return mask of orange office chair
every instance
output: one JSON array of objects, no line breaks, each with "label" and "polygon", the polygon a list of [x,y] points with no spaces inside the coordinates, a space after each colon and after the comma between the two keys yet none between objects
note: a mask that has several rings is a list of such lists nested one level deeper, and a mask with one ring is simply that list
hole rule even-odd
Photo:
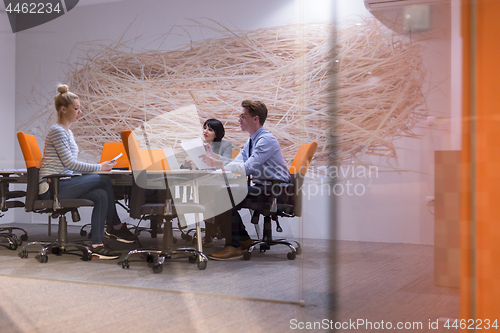
[{"label": "orange office chair", "polygon": [[[172,221],[177,215],[169,189],[158,189],[158,195],[162,198],[154,203],[145,203],[145,187],[138,184],[145,184],[148,180],[148,171],[170,171],[169,167],[162,150],[141,149],[132,132],[128,130],[120,132],[122,139],[133,173],[133,183],[131,192],[130,207],[130,217],[137,219],[149,219],[153,221],[159,221],[163,223],[163,242],[161,249],[138,249],[130,251],[125,257],[122,262],[122,268],[129,268],[130,265],[129,256],[142,253],[147,255],[146,258],[148,262],[154,262],[153,273],[160,273],[163,269],[163,264],[166,257],[170,258],[173,254],[190,253],[189,262],[193,263],[198,262],[198,268],[202,270],[206,268],[208,259],[202,252],[193,248],[173,248],[174,239],[173,234]],[[181,203],[183,211],[187,211],[195,213],[203,213],[205,208],[201,205],[192,203]],[[163,153],[163,158],[160,158]]]},{"label": "orange office chair", "polygon": [[117,156],[121,153],[124,154],[116,160],[116,164],[112,169],[117,169],[130,170],[130,166],[124,146],[122,142],[104,142],[99,164],[104,162],[109,161]]},{"label": "orange office chair", "polygon": [[50,186],[50,190],[53,196],[54,200],[39,200],[39,171],[41,164],[42,155],[34,135],[28,135],[22,132],[17,133],[19,143],[25,160],[27,171],[27,187],[25,203],[25,211],[30,212],[52,214],[52,217],[59,216],[58,240],[55,242],[31,242],[25,245],[19,255],[22,258],[28,258],[28,253],[27,248],[33,245],[39,245],[43,246],[38,258],[41,263],[46,263],[48,260],[47,252],[50,250],[52,254],[60,254],[72,252],[68,250],[69,246],[75,248],[83,253],[82,259],[87,261],[92,259],[92,252],[86,245],[75,243],[69,243],[67,240],[67,222],[65,214],[71,210],[73,221],[79,221],[78,207],[87,206],[93,206],[93,202],[85,199],[58,199],[60,178],[72,176],[67,174],[61,175],[52,175],[47,177],[51,181]]},{"label": "orange office chair", "polygon": [[240,150],[237,150],[233,149],[232,152],[232,159],[234,159],[240,152]]},{"label": "orange office chair", "polygon": [[[121,131],[122,143],[125,153],[125,157],[130,168],[132,170],[129,145],[133,145],[133,150],[137,152],[137,156],[141,156],[141,160],[134,160],[134,170],[163,171],[169,171],[170,168],[162,149],[141,149],[140,144],[130,130]],[[152,238],[156,238],[158,234],[163,232],[161,228],[163,221],[160,217],[152,216],[150,220],[150,228],[138,226],[135,227],[135,232],[138,237],[141,232],[145,231],[149,232]],[[144,219],[140,219],[140,214],[132,212],[136,218],[140,220],[139,224]],[[174,242],[178,241],[174,237]],[[130,210],[127,211],[131,214]]]},{"label": "orange office chair", "polygon": [[[252,222],[257,227],[260,215],[264,215],[264,223],[262,239],[253,243],[244,254],[244,260],[250,260],[252,252],[256,246],[259,246],[260,252],[264,252],[274,245],[280,244],[288,246],[292,251],[287,254],[287,258],[291,260],[295,259],[296,255],[301,253],[301,248],[299,243],[295,240],[296,246],[284,239],[273,239],[272,232],[271,220],[275,221],[277,225],[276,230],[282,232],[278,219],[279,216],[286,217],[290,217],[301,216],[302,210],[302,203],[301,190],[306,172],[316,150],[318,145],[315,141],[309,144],[302,144],[299,149],[289,169],[290,175],[290,181],[287,186],[281,187],[283,195],[282,203],[278,203],[276,197],[271,197],[270,204],[255,203],[245,201],[241,208],[248,208],[253,210]],[[279,186],[279,181],[272,180],[272,186]],[[275,193],[272,188],[269,193]]]}]

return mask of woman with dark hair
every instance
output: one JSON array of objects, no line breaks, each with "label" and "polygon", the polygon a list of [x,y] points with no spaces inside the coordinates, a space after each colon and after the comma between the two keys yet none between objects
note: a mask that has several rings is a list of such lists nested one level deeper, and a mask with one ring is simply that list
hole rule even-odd
[{"label": "woman with dark hair", "polygon": [[[207,153],[214,157],[215,159],[227,162],[231,161],[232,157],[232,147],[231,143],[223,139],[225,132],[223,124],[218,119],[210,118],[212,119],[207,119],[203,125],[203,140],[204,140]],[[217,232],[218,226],[214,225],[214,219],[212,218],[205,221],[205,236],[203,240],[203,247],[209,247],[213,246],[213,238],[220,232]],[[213,197],[213,193],[220,189],[219,187],[215,188],[211,186],[206,186],[200,189],[200,196],[206,200]],[[192,160],[188,156],[185,160],[181,167],[185,168],[196,169],[196,167]]]},{"label": "woman with dark hair", "polygon": [[225,130],[222,123],[216,119],[213,118],[206,120],[203,126],[203,130],[204,140],[211,145],[212,152],[226,158],[231,159],[232,155],[232,148],[231,143],[225,140],[222,140],[225,134]]},{"label": "woman with dark hair", "polygon": [[[207,153],[212,153],[216,159],[220,159],[227,162],[231,160],[232,156],[232,147],[231,143],[225,140],[222,140],[225,134],[224,126],[219,120],[212,118],[206,120],[203,126],[203,138],[206,144]],[[184,162],[182,166],[188,168],[195,169],[196,167],[191,159],[187,157]]]}]

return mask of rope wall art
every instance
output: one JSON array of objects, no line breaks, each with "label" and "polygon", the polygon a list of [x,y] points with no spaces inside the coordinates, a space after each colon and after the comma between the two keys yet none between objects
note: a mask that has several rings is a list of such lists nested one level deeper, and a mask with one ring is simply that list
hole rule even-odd
[{"label": "rope wall art", "polygon": [[[337,142],[336,155],[341,163],[360,161],[365,153],[396,158],[396,149],[392,141],[403,136],[413,136],[412,129],[425,114],[420,107],[425,103],[422,89],[425,73],[422,63],[421,46],[405,37],[390,31],[375,19],[366,19],[362,25],[346,24],[336,27],[336,43],[332,42],[333,24],[312,24],[305,26],[289,25],[237,33],[224,28],[216,29],[199,23],[199,28],[217,30],[223,37],[192,42],[176,50],[133,52],[125,42],[111,45],[94,45],[87,49],[76,63],[69,66],[67,81],[71,90],[79,96],[85,113],[73,130],[81,152],[93,155],[98,158],[103,142],[119,141],[119,132],[125,129],[137,129],[145,122],[182,108],[195,106],[201,123],[208,118],[218,118],[226,127],[226,138],[236,147],[241,147],[249,135],[240,131],[238,123],[241,101],[247,99],[261,100],[268,106],[269,116],[265,125],[278,139],[286,158],[291,161],[301,143],[316,141],[320,144],[312,165],[327,165],[332,152],[329,146],[333,134]],[[155,126],[147,128],[149,141],[168,142],[175,147],[182,139],[200,134],[200,128],[161,126],[161,122],[152,120]],[[168,121],[184,123],[182,112],[173,112]],[[46,114],[55,115],[51,101],[47,107]],[[332,120],[335,115],[335,134],[332,128]],[[33,124],[32,118],[26,124]]]}]

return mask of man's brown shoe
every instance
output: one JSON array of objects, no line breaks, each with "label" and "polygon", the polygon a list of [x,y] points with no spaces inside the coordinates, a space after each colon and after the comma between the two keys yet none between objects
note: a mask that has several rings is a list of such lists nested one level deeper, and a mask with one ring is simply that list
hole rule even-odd
[{"label": "man's brown shoe", "polygon": [[227,245],[221,250],[211,254],[208,256],[210,259],[217,260],[229,260],[238,259],[243,257],[243,251],[241,247],[237,248],[234,247],[229,245]]},{"label": "man's brown shoe", "polygon": [[240,242],[241,246],[241,249],[244,251],[248,250],[248,249],[252,244],[253,243],[256,241],[252,239],[247,239],[249,240],[242,241]]}]

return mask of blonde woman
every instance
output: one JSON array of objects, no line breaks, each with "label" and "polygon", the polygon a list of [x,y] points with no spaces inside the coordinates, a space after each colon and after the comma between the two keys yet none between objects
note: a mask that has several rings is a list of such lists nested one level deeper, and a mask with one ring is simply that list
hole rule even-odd
[{"label": "blonde woman", "polygon": [[[110,171],[116,163],[115,161],[108,161],[98,164],[85,163],[77,160],[78,150],[70,126],[78,121],[82,114],[78,96],[70,92],[67,85],[59,85],[57,89],[58,95],[54,98],[57,115],[57,123],[51,127],[45,141],[44,152],[41,163],[39,185],[39,195],[43,200],[51,199],[49,185],[44,177],[53,174],[70,174],[78,172]],[[108,176],[97,174],[91,174],[63,179],[60,182],[59,199],[87,199],[94,202],[91,220],[92,234],[92,250],[94,258],[103,259],[117,259],[122,254],[113,251],[103,244],[104,233],[107,237],[126,243],[133,243],[137,237],[129,231],[125,223],[121,222],[116,212],[115,201],[112,185]],[[108,229],[104,232],[106,222],[108,220]]]}]

